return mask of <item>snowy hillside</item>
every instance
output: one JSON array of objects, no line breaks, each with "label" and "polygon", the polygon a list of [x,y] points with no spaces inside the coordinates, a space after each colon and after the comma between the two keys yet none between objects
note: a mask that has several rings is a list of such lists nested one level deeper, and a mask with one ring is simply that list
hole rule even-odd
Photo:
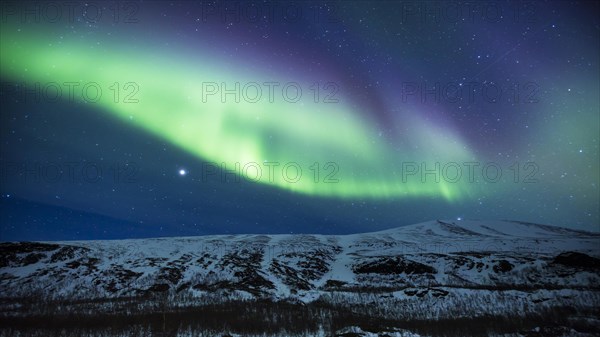
[{"label": "snowy hillside", "polygon": [[[387,320],[440,320],[453,318],[512,315],[525,316],[558,307],[567,307],[582,311],[600,307],[600,234],[521,222],[433,221],[379,232],[339,236],[311,235],[231,235],[107,241],[0,243],[0,289],[3,317],[43,314],[43,309],[17,302],[36,296],[43,297],[45,301],[84,301],[131,298],[165,298],[170,308],[184,308],[230,301],[249,300],[283,301],[297,304],[324,303],[347,309],[358,315],[377,317]],[[108,306],[97,306],[92,310],[109,313],[122,307],[114,303]]]}]

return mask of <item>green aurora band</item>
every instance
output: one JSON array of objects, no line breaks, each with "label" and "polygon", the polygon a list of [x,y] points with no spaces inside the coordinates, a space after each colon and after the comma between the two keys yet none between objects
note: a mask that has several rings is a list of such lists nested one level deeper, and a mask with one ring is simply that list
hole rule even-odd
[{"label": "green aurora band", "polygon": [[[442,128],[420,118],[417,110],[398,119],[404,133],[393,139],[381,137],[373,122],[361,115],[350,97],[341,95],[339,103],[315,103],[307,90],[311,83],[308,78],[299,82],[304,92],[300,101],[295,103],[285,102],[276,87],[273,104],[264,98],[253,104],[242,99],[237,104],[231,95],[223,103],[218,95],[207,97],[207,103],[202,102],[202,82],[225,82],[229,89],[236,83],[276,81],[283,83],[295,81],[288,75],[275,78],[266,72],[252,71],[224,63],[208,55],[183,56],[179,53],[167,50],[156,53],[108,41],[100,46],[80,39],[60,39],[51,33],[27,33],[7,25],[2,27],[0,47],[0,73],[4,79],[28,84],[78,82],[74,97],[86,82],[97,82],[103,91],[101,97],[94,103],[79,102],[84,106],[94,106],[133,127],[140,128],[177,146],[203,160],[223,164],[232,171],[238,162],[241,168],[250,163],[258,163],[263,174],[258,178],[255,167],[247,166],[247,179],[291,191],[315,196],[349,198],[432,197],[452,201],[475,195],[476,187],[463,179],[453,184],[442,179],[436,183],[431,175],[424,181],[417,175],[402,178],[402,162],[426,163],[429,170],[434,167],[434,163],[471,162],[477,159],[465,142],[449,128]],[[299,181],[283,178],[282,169],[286,163],[296,163],[303,169]],[[123,88],[127,82],[136,82],[140,90],[134,95],[139,103],[124,103],[122,98],[134,88]],[[330,162],[336,163],[339,170],[334,176],[336,183],[324,182],[326,176],[334,170],[335,166],[325,166]],[[120,96],[117,103],[109,87],[116,82],[120,84]],[[315,183],[315,171],[310,169],[314,162],[319,163],[319,177]],[[265,162],[276,162],[272,177]],[[288,177],[296,178],[296,168],[289,168]],[[68,91],[63,85],[63,99]],[[96,91],[89,89],[92,97]]]}]

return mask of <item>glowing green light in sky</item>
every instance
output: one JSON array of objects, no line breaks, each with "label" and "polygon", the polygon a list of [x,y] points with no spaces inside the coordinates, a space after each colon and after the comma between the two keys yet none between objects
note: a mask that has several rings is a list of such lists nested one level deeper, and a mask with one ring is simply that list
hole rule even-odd
[{"label": "glowing green light in sky", "polygon": [[[340,94],[338,103],[314,103],[309,81],[261,74],[260,70],[248,71],[218,61],[211,57],[199,55],[186,58],[169,51],[127,49],[126,45],[104,43],[91,49],[91,43],[64,40],[59,43],[48,43],[54,40],[40,35],[31,35],[3,26],[0,45],[1,75],[7,80],[46,83],[77,82],[76,94],[86,82],[96,82],[103,92],[98,101],[87,105],[96,106],[133,127],[141,128],[205,160],[225,164],[229,170],[246,167],[250,180],[305,194],[341,197],[373,197],[430,196],[454,200],[474,192],[468,183],[435,182],[432,176],[424,182],[416,175],[402,179],[402,162],[425,162],[432,169],[435,162],[467,162],[475,159],[468,147],[452,130],[440,128],[415,116],[400,121],[407,131],[396,140],[380,136],[379,131],[367,118],[361,117],[350,97]],[[279,81],[272,103],[268,101],[266,87],[262,85],[263,97],[254,104],[242,97],[238,104],[230,94],[223,103],[219,95],[210,95],[203,103],[203,82],[225,83],[229,90],[237,83],[263,82]],[[304,91],[299,102],[287,103],[281,93],[282,85],[295,81]],[[288,171],[288,180],[282,176],[282,168],[289,163],[296,163]],[[272,177],[266,163],[278,162]],[[262,175],[258,178],[252,163],[260,164]],[[296,182],[296,166],[302,168],[302,174]],[[114,83],[118,83],[119,96],[116,101]],[[88,90],[88,96],[95,96],[93,88]],[[319,167],[318,178],[316,172],[315,161]],[[133,99],[139,102],[125,102]]]}]

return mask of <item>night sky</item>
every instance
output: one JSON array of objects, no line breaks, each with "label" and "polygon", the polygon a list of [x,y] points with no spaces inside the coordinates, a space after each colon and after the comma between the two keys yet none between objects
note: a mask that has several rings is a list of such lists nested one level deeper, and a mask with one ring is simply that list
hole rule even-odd
[{"label": "night sky", "polygon": [[58,240],[124,238],[235,233],[313,233],[336,234],[373,231],[437,219],[509,219],[599,231],[600,25],[598,2],[423,2],[409,1],[273,2],[111,1],[79,3],[47,2],[2,3],[0,38],[0,240]]}]

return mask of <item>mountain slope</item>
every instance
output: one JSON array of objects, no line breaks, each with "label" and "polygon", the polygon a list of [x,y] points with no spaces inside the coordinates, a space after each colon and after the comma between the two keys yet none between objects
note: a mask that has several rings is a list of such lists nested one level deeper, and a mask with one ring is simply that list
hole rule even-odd
[{"label": "mountain slope", "polygon": [[538,288],[563,286],[574,287],[589,287],[600,284],[597,258],[600,254],[600,234],[520,222],[434,221],[372,233],[341,236],[303,235],[237,235],[127,240],[42,243],[0,243],[1,262],[0,289],[4,294],[26,295],[40,289],[49,295],[74,297],[103,296],[127,296],[150,292],[173,291],[240,291],[253,296],[285,297],[295,294],[300,298],[309,300],[315,296],[310,293],[324,289],[359,287],[383,287],[400,289],[411,286],[426,286],[481,287],[492,286]]},{"label": "mountain slope", "polygon": [[[33,298],[70,303],[94,304],[84,310],[109,313],[132,309],[113,301],[121,299],[140,299],[139,307],[147,307],[146,301],[172,308],[185,308],[243,300],[284,301],[301,305],[313,303],[343,308],[356,315],[391,321],[455,319],[459,317],[527,317],[566,307],[591,320],[600,305],[600,234],[522,222],[498,221],[433,221],[377,232],[339,236],[309,235],[233,235],[105,241],[0,243],[0,286],[2,318],[45,314],[41,307],[23,304]],[[600,326],[600,321],[592,321],[592,325]]]}]

